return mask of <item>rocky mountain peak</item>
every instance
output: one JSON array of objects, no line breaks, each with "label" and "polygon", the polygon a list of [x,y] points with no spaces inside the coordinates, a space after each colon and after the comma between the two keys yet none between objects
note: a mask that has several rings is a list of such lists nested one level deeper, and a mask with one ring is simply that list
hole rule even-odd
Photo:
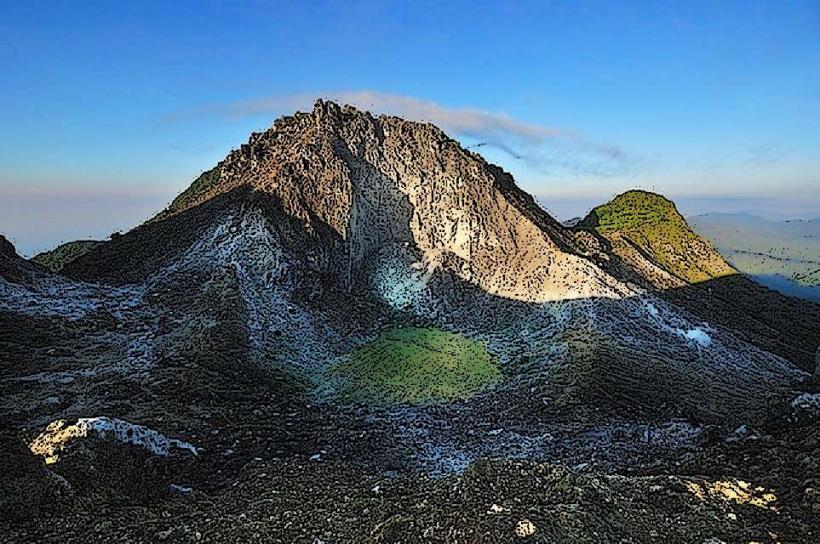
[{"label": "rocky mountain peak", "polygon": [[284,116],[263,132],[255,133],[214,168],[204,173],[155,220],[165,220],[243,188],[274,204],[277,212],[268,218],[272,225],[286,219],[320,242],[320,254],[309,259],[327,264],[325,270],[339,276],[348,288],[367,282],[389,270],[426,278],[442,270],[495,295],[529,301],[583,297],[618,296],[624,286],[585,257],[571,232],[542,210],[531,197],[516,186],[512,176],[469,151],[432,124],[415,122],[385,115],[377,117],[350,106],[319,99],[311,112]]},{"label": "rocky mountain peak", "polygon": [[[296,256],[322,264],[321,270],[337,277],[348,288],[363,287],[387,272],[426,280],[440,270],[496,295],[530,301],[580,297],[617,296],[624,286],[584,257],[572,233],[543,211],[530,196],[519,189],[509,174],[462,147],[435,126],[384,115],[377,117],[347,105],[318,100],[310,112],[281,117],[268,130],[252,134],[248,141],[202,175],[149,224],[170,222],[161,238],[172,240],[140,261],[154,264],[137,268],[148,274],[179,249],[183,249],[204,233],[191,232],[211,223],[220,209],[234,205],[239,192],[266,203],[268,225],[282,234],[280,241]],[[134,277],[134,256],[124,259],[100,257],[117,246],[145,254],[158,236],[152,235],[139,243],[130,244],[128,236],[75,263],[85,277],[88,273],[120,276],[108,262],[130,262],[124,277]],[[148,232],[141,226],[135,232]]]}]

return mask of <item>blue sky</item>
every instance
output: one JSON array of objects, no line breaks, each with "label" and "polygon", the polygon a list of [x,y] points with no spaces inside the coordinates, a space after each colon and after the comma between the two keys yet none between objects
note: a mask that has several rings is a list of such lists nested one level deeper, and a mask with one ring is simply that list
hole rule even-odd
[{"label": "blue sky", "polygon": [[314,96],[334,97],[372,109],[436,122],[467,145],[486,143],[477,150],[513,173],[518,181],[560,219],[584,213],[592,206],[630,188],[654,189],[676,200],[683,212],[750,211],[773,217],[820,216],[820,2],[746,2],[446,2],[333,2],[311,3],[271,2],[4,2],[0,40],[0,228],[26,255],[73,238],[100,237],[135,225],[163,207],[197,175],[282,114],[309,107]]}]

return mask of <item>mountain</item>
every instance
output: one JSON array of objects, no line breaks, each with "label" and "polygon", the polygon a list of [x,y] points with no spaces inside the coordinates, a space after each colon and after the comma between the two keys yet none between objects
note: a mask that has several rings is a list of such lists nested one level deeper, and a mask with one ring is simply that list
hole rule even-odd
[{"label": "mountain", "polygon": [[820,242],[820,220],[801,220],[771,221],[749,214],[710,213],[689,218],[689,222],[696,231],[712,242],[721,253],[740,271],[754,278],[760,283],[789,295],[816,301],[820,300]]},{"label": "mountain", "polygon": [[[58,274],[16,256],[10,244],[2,245],[0,289],[0,407],[6,427],[0,445],[20,474],[0,481],[0,511],[28,521],[1,530],[13,540],[83,540],[92,526],[101,540],[191,539],[191,532],[226,541],[244,540],[251,525],[261,540],[365,542],[420,541],[512,541],[522,534],[571,541],[596,532],[607,542],[625,539],[635,520],[650,517],[660,533],[681,540],[739,530],[750,539],[766,527],[786,539],[813,529],[799,493],[782,493],[814,463],[809,371],[814,371],[820,306],[737,286],[732,270],[659,194],[629,193],[594,211],[575,228],[562,226],[516,186],[512,177],[433,127],[318,100],[312,111],[281,118],[206,172],[150,221],[65,260]],[[776,490],[778,512],[741,504],[741,516],[727,522],[722,489],[766,507]],[[20,462],[21,439],[42,464]],[[97,508],[105,508],[111,524],[95,524]],[[771,313],[749,315],[757,303]]]},{"label": "mountain", "polygon": [[[710,418],[734,411],[737,403],[754,410],[761,408],[749,400],[761,386],[757,370],[785,386],[799,376],[751,343],[738,347],[721,330],[710,332],[690,316],[627,285],[637,275],[663,278],[658,287],[679,286],[732,271],[710,245],[692,233],[671,202],[657,195],[633,191],[590,213],[580,230],[593,230],[606,247],[593,250],[581,231],[564,228],[515,185],[511,176],[459,145],[434,126],[387,116],[376,117],[351,107],[318,100],[312,112],[281,118],[267,131],[252,135],[249,141],[195,181],[171,206],[151,221],[72,260],[63,270],[77,280],[128,283],[161,280],[167,289],[179,292],[191,289],[176,278],[187,275],[208,282],[218,281],[244,301],[247,353],[253,365],[276,365],[322,383],[330,360],[345,357],[379,329],[374,322],[394,319],[397,310],[471,336],[495,335],[518,320],[538,320],[543,312],[566,316],[554,324],[538,323],[533,328],[566,341],[583,331],[594,331],[601,350],[637,354],[633,364],[610,371],[591,394],[605,390],[622,395],[615,404],[636,407],[652,394],[638,391],[631,381],[645,371],[645,360],[664,361],[653,373],[671,373],[656,395],[674,398],[679,408]],[[695,376],[689,362],[700,339],[712,348],[700,354],[702,370]],[[516,351],[519,340],[499,338],[497,350]],[[584,357],[605,358],[590,345],[578,348]],[[663,354],[654,346],[658,333],[670,339]],[[576,374],[579,361],[573,357],[564,373]],[[692,379],[701,385],[695,394],[683,384]],[[497,315],[481,317],[479,308],[493,307]],[[358,337],[350,327],[374,331]],[[708,393],[713,397],[708,405],[697,400]],[[341,339],[327,346],[324,336]],[[284,306],[293,317],[281,319]]]},{"label": "mountain", "polygon": [[[511,176],[468,151],[432,125],[407,122],[395,117],[374,117],[334,103],[318,101],[313,112],[282,118],[268,131],[252,135],[250,141],[200,177],[148,226],[174,220],[200,204],[244,190],[250,190],[278,210],[268,220],[279,223],[285,216],[291,225],[317,240],[318,247],[302,255],[316,263],[321,273],[331,274],[348,288],[362,287],[390,269],[419,270],[428,275],[444,269],[492,294],[531,302],[580,297],[614,296],[623,291],[623,286],[582,257],[573,237],[514,184]],[[81,277],[108,276],[130,272],[107,263],[109,254],[128,243],[128,239],[119,244],[108,245],[81,258],[67,268]],[[302,241],[288,240],[284,243],[302,249]]]},{"label": "mountain", "polygon": [[[818,306],[781,296],[738,273],[704,237],[696,233],[668,199],[650,192],[635,190],[616,196],[611,202],[593,209],[575,228],[576,236],[603,267],[622,280],[656,290],[661,297],[706,322],[718,324],[733,330],[736,335],[766,350],[786,358],[809,372],[813,370],[817,335]],[[754,219],[744,216],[746,222]],[[598,238],[589,238],[593,232]]]},{"label": "mountain", "polygon": [[707,281],[737,273],[707,241],[693,231],[671,201],[659,195],[647,191],[632,190],[619,195],[606,204],[594,208],[577,226],[581,228],[593,230],[610,243],[610,250],[637,272],[650,284],[656,287],[666,288]]}]

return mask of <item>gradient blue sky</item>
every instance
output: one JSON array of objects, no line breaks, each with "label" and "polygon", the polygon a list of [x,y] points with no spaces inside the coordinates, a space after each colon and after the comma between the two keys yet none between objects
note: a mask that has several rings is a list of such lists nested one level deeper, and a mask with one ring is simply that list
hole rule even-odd
[{"label": "gradient blue sky", "polygon": [[101,237],[135,225],[163,207],[197,175],[282,114],[309,107],[314,96],[336,97],[372,109],[435,122],[467,145],[486,143],[478,151],[515,174],[517,181],[560,219],[578,215],[624,190],[636,187],[657,190],[676,200],[683,212],[750,211],[773,217],[820,216],[820,2],[748,2],[446,2],[325,2],[321,3],[251,2],[3,2],[0,42],[0,228],[26,255],[74,238]]}]

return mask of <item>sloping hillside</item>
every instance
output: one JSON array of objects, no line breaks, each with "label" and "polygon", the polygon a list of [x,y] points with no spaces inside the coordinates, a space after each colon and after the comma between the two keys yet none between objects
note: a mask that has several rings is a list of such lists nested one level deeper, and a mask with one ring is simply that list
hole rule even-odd
[{"label": "sloping hillside", "polygon": [[[427,276],[442,268],[489,293],[527,302],[586,297],[613,297],[627,292],[623,285],[582,256],[572,235],[516,186],[510,175],[467,150],[434,126],[387,116],[376,117],[351,107],[319,100],[312,112],[281,118],[269,130],[254,135],[216,167],[199,177],[166,211],[140,229],[148,229],[207,202],[244,190],[259,193],[278,208],[272,222],[290,221],[321,241],[322,253],[311,256],[323,273],[331,274],[347,288],[368,288],[396,270]],[[103,245],[72,263],[66,270],[78,277],[109,277],[121,274],[111,249],[129,242],[125,240]]]},{"label": "sloping hillside", "polygon": [[101,242],[93,240],[79,240],[62,244],[52,250],[41,252],[30,259],[46,267],[53,272],[59,272],[66,264],[88,252]]},{"label": "sloping hillside", "polygon": [[692,230],[671,201],[655,193],[633,190],[619,195],[608,203],[595,208],[579,223],[578,228],[594,230],[611,244],[611,250],[638,272],[651,284],[664,288],[679,285],[697,283],[737,273],[711,245]]}]

